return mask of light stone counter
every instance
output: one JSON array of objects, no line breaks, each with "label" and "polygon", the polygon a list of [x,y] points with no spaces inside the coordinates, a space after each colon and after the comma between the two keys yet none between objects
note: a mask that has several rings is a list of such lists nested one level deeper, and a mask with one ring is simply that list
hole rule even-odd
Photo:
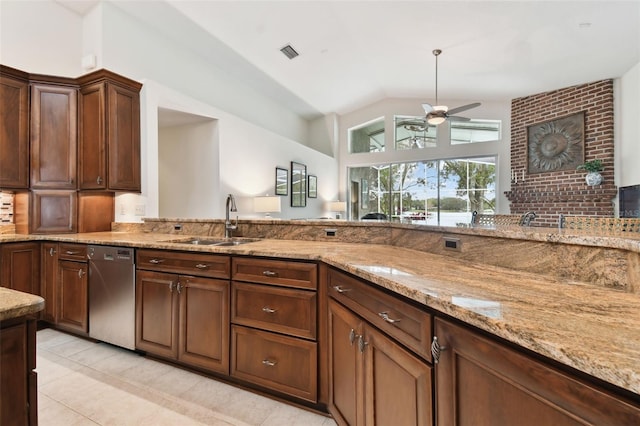
[{"label": "light stone counter", "polygon": [[108,232],[103,233],[44,236],[0,236],[0,241],[51,240],[177,250],[290,258],[305,260],[319,260],[360,277],[523,347],[632,392],[640,396],[640,295],[568,279],[558,278],[476,262],[462,261],[458,258],[390,245],[277,239],[267,239],[232,247],[200,246],[170,242],[188,236],[149,233]]},{"label": "light stone counter", "polygon": [[0,320],[6,320],[36,313],[40,311],[44,308],[44,300],[42,297],[2,287],[0,287]]}]

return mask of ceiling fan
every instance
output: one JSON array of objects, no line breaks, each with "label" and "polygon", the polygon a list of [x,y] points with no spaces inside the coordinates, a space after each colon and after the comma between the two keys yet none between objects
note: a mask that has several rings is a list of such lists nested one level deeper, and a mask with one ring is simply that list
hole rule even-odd
[{"label": "ceiling fan", "polygon": [[442,105],[438,105],[438,57],[442,52],[439,48],[432,51],[436,59],[435,80],[435,89],[436,105],[434,106],[427,103],[421,104],[426,114],[426,119],[429,124],[434,125],[440,124],[446,120],[468,121],[470,118],[455,116],[454,114],[480,106],[482,104],[478,102],[454,108],[449,110],[447,106]]}]

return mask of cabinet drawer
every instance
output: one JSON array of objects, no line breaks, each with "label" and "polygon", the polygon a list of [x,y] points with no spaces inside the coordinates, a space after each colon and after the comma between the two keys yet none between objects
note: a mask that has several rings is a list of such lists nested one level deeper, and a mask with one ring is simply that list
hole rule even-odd
[{"label": "cabinet drawer", "polygon": [[233,325],[232,330],[232,356],[231,375],[261,386],[315,403],[317,399],[317,350],[316,343],[271,333]]},{"label": "cabinet drawer", "polygon": [[229,256],[219,255],[168,251],[164,250],[137,250],[136,267],[139,269],[143,269],[206,277],[221,278],[229,278],[230,272],[230,260]]},{"label": "cabinet drawer", "polygon": [[328,294],[333,298],[349,308],[408,348],[414,351],[425,359],[431,361],[430,347],[432,335],[432,315],[376,288],[372,285],[332,269],[330,269],[328,275]]},{"label": "cabinet drawer", "polygon": [[76,261],[87,262],[87,245],[83,244],[65,243],[59,243],[58,248],[58,256],[59,260],[69,260]]},{"label": "cabinet drawer", "polygon": [[295,262],[279,260],[247,258],[237,257],[233,259],[232,268],[232,278],[235,280],[278,285],[297,288],[317,289],[317,265],[313,263]]},{"label": "cabinet drawer", "polygon": [[232,322],[239,324],[273,331],[311,339],[316,339],[316,292],[303,290],[281,288],[256,284],[233,282],[232,291]]}]

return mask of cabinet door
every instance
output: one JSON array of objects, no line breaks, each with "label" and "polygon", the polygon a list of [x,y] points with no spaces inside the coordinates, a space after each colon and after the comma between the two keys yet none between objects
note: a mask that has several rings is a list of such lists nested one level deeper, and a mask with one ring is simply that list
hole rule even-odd
[{"label": "cabinet door", "polygon": [[68,261],[59,261],[58,286],[59,295],[58,318],[58,327],[71,331],[82,333],[88,333],[88,292],[87,263]]},{"label": "cabinet door", "polygon": [[103,189],[107,188],[106,169],[106,145],[105,108],[106,96],[104,83],[95,83],[80,89],[79,102],[79,111],[78,172],[78,183],[79,189]]},{"label": "cabinet door", "polygon": [[31,189],[76,189],[77,129],[77,89],[72,87],[40,84],[32,84],[31,96]]},{"label": "cabinet door", "polygon": [[108,188],[114,190],[141,192],[140,159],[140,104],[138,91],[131,90],[115,84],[107,84],[107,91],[108,105],[107,109],[108,135]]},{"label": "cabinet door", "polygon": [[31,208],[29,226],[30,232],[35,234],[56,233],[73,233],[77,232],[77,192],[65,190],[33,190],[30,195]]},{"label": "cabinet door", "polygon": [[436,369],[437,424],[455,425],[492,426],[511,425],[528,426],[551,425],[557,426],[574,425],[625,425],[638,424],[640,409],[588,384],[485,337],[471,330],[436,318],[435,325],[435,335],[443,348]]},{"label": "cabinet door", "polygon": [[364,335],[365,377],[365,404],[366,418],[365,425],[407,425],[424,426],[433,425],[432,374],[432,367],[413,355],[393,341],[371,326],[366,326]]},{"label": "cabinet door", "polygon": [[358,346],[359,337],[363,331],[363,323],[359,318],[336,302],[330,299],[328,314],[328,338],[329,404],[328,409],[338,424],[355,426],[364,424],[364,399],[360,397],[364,387],[362,364],[362,355],[359,351]]},{"label": "cabinet door", "polygon": [[178,275],[145,271],[137,271],[136,276],[136,348],[150,353],[169,358],[176,358],[178,345],[178,295],[177,291]]},{"label": "cabinet door", "polygon": [[27,81],[12,78],[2,73],[0,77],[0,188],[13,189],[27,189],[29,185],[29,144],[28,133],[29,113],[28,104],[29,94]]},{"label": "cabinet door", "polygon": [[57,320],[57,293],[58,247],[58,243],[43,242],[41,253],[41,295],[45,300],[45,306],[42,312],[42,320],[55,324]]},{"label": "cabinet door", "polygon": [[40,294],[40,250],[39,243],[35,242],[25,242],[21,243],[13,243],[3,244],[0,251],[1,265],[0,285],[15,290],[33,294]]},{"label": "cabinet door", "polygon": [[28,383],[29,365],[27,337],[27,323],[23,322],[12,326],[4,327],[0,330],[1,337],[0,342],[0,425],[29,425],[29,390]]},{"label": "cabinet door", "polygon": [[222,280],[185,276],[181,276],[177,285],[180,302],[180,318],[179,351],[178,358],[183,362],[225,374],[229,374],[229,282]]}]

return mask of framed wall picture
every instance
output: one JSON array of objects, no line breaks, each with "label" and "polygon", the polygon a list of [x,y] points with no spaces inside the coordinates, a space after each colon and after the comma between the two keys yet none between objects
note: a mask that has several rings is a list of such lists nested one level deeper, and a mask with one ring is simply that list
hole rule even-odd
[{"label": "framed wall picture", "polygon": [[307,186],[306,165],[295,162],[291,162],[291,180],[290,184],[291,190],[291,207],[306,207]]},{"label": "framed wall picture", "polygon": [[585,111],[528,126],[527,127],[528,174],[566,170],[575,170],[578,165],[584,163],[584,139],[585,134],[584,121]]},{"label": "framed wall picture", "polygon": [[308,175],[308,197],[311,198],[317,198],[317,177],[314,175]]},{"label": "framed wall picture", "polygon": [[288,170],[280,167],[276,167],[275,184],[275,194],[278,195],[284,196],[288,195]]}]

